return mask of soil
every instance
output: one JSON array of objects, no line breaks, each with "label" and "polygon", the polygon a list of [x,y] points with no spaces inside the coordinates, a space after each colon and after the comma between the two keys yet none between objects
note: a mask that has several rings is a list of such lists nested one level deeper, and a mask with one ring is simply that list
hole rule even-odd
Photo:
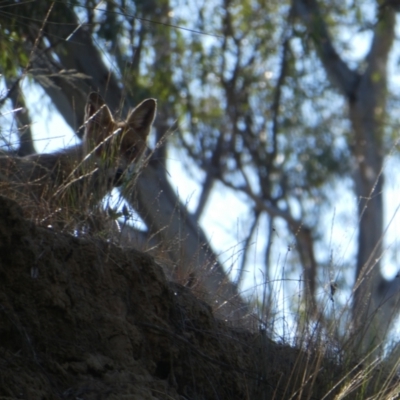
[{"label": "soil", "polygon": [[[179,400],[322,398],[317,385],[321,382],[332,382],[333,370],[320,367],[310,356],[287,346],[273,343],[262,333],[232,327],[228,322],[216,319],[209,305],[196,298],[189,289],[167,280],[162,270],[149,255],[133,249],[123,249],[100,239],[76,237],[36,225],[22,218],[22,211],[15,202],[0,196],[0,400],[13,399],[138,399],[175,399]],[[318,374],[306,374],[307,368],[318,370]],[[305,383],[304,376],[313,376]],[[323,394],[329,391],[324,383]]]}]

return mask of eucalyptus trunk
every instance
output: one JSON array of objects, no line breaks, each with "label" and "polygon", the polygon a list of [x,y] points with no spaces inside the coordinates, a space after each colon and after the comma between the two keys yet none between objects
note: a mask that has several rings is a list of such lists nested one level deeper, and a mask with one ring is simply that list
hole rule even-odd
[{"label": "eucalyptus trunk", "polygon": [[394,307],[398,300],[397,279],[390,282],[384,279],[381,272],[381,261],[384,235],[383,228],[383,194],[384,186],[383,165],[384,161],[383,130],[385,116],[387,84],[387,66],[389,53],[394,39],[395,11],[388,6],[383,7],[377,2],[377,21],[373,31],[373,36],[369,50],[363,62],[366,67],[362,73],[351,69],[340,56],[334,47],[333,42],[316,0],[294,0],[294,10],[310,32],[318,55],[332,84],[344,96],[347,101],[352,130],[348,144],[353,157],[354,167],[353,175],[354,191],[358,204],[358,235],[353,306],[353,348],[359,353],[371,352],[378,348],[384,339],[397,311]]}]

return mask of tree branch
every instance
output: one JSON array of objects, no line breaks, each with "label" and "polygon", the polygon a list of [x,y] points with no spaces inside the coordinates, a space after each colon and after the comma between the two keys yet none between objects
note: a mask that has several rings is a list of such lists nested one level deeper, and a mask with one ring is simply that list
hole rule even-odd
[{"label": "tree branch", "polygon": [[293,10],[296,15],[301,18],[309,33],[316,47],[317,52],[327,74],[333,85],[337,88],[348,98],[352,97],[359,80],[359,74],[355,71],[351,70],[347,65],[340,57],[333,45],[331,38],[326,25],[322,17],[316,0],[293,0]]}]

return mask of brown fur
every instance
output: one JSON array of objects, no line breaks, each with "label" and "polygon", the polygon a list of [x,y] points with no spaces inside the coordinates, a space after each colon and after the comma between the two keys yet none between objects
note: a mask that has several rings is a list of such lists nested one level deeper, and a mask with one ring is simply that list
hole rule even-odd
[{"label": "brown fur", "polygon": [[28,217],[42,220],[56,214],[65,218],[69,216],[78,214],[82,215],[99,202],[110,190],[122,182],[122,177],[130,166],[140,158],[146,147],[146,143],[156,112],[156,101],[152,99],[147,99],[130,112],[126,121],[115,121],[109,109],[100,95],[92,92],[88,97],[85,118],[85,134],[81,144],[54,153],[30,155],[25,157],[7,156],[0,156],[0,194],[10,197],[18,201],[23,207]]}]

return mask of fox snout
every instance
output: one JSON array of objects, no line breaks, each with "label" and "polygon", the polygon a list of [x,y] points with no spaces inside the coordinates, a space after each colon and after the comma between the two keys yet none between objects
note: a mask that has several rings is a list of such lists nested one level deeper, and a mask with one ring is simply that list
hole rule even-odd
[{"label": "fox snout", "polygon": [[118,187],[122,185],[124,173],[125,172],[122,168],[118,168],[115,174],[113,184],[114,187]]},{"label": "fox snout", "polygon": [[130,176],[133,171],[134,171],[136,164],[136,162],[131,162],[129,165],[124,167],[120,166],[117,168],[114,175],[113,184],[114,187],[118,187],[121,186],[124,180],[126,175]]}]

